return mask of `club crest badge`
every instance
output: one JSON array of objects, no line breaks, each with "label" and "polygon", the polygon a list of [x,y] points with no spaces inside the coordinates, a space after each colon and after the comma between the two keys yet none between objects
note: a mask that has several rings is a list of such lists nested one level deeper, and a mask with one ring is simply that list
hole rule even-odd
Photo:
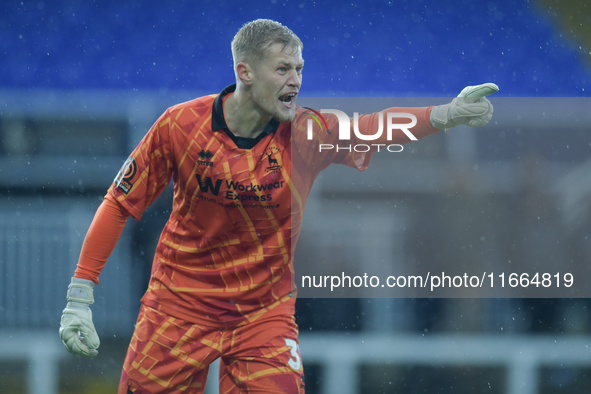
[{"label": "club crest badge", "polygon": [[279,149],[275,147],[271,147],[264,152],[264,156],[263,160],[268,164],[266,168],[267,172],[269,173],[273,172],[280,171],[282,166],[279,162],[281,158]]}]

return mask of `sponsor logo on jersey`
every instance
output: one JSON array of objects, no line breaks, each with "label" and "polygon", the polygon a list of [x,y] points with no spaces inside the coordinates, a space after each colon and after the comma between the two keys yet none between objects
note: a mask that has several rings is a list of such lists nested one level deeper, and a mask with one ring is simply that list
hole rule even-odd
[{"label": "sponsor logo on jersey", "polygon": [[137,166],[134,158],[130,156],[125,162],[121,168],[114,181],[115,185],[127,195],[131,190],[133,186],[133,181],[135,176],[137,172]]},{"label": "sponsor logo on jersey", "polygon": [[[224,196],[229,200],[242,202],[249,201],[264,202],[272,200],[271,190],[276,189],[281,189],[286,185],[284,180],[266,183],[264,184],[256,184],[251,182],[243,183],[231,180],[226,180],[225,182],[226,188]],[[210,177],[206,177],[202,178],[201,174],[196,174],[199,189],[203,193],[211,194],[214,196],[218,196],[223,183],[221,179],[214,180]],[[262,194],[266,192],[268,194]]]},{"label": "sponsor logo on jersey", "polygon": [[209,161],[213,158],[214,155],[208,150],[203,150],[197,155],[202,159],[197,161],[197,165],[204,166],[213,167],[213,162]]},{"label": "sponsor logo on jersey", "polygon": [[218,196],[221,184],[222,184],[222,180],[221,179],[217,179],[214,187],[211,177],[205,177],[202,181],[201,175],[196,173],[196,177],[199,185],[200,190],[205,193],[211,193],[216,196]]}]

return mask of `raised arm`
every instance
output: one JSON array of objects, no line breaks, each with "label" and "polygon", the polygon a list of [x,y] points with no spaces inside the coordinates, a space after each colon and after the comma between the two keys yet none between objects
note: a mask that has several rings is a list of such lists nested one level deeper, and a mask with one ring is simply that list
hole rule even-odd
[{"label": "raised arm", "polygon": [[[439,132],[441,129],[434,126],[430,120],[431,112],[434,107],[392,107],[382,111],[370,114],[359,116],[357,123],[351,118],[351,124],[355,136],[358,133],[368,136],[377,134],[380,129],[382,130],[381,134],[376,140],[371,140],[371,144],[402,144],[423,138],[429,135]],[[409,127],[397,127],[389,131],[390,125],[407,125],[408,123]],[[415,120],[405,115],[392,116],[388,114],[406,114],[414,116]],[[358,140],[363,138],[357,136]]]},{"label": "raised arm", "polygon": [[467,125],[473,127],[480,127],[486,125],[492,117],[493,107],[486,96],[498,91],[498,87],[491,83],[466,87],[448,104],[429,107],[395,107],[371,114],[360,116],[357,122],[351,118],[352,129],[358,140],[365,140],[374,134],[380,136],[373,140],[373,144],[402,144],[413,141],[438,132],[442,129],[448,129],[461,125]]}]

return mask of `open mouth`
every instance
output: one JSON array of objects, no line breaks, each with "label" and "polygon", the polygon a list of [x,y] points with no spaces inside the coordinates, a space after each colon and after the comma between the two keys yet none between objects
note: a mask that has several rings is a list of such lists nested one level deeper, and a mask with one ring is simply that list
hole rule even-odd
[{"label": "open mouth", "polygon": [[286,107],[291,108],[295,100],[296,93],[289,93],[279,97],[279,99]]}]

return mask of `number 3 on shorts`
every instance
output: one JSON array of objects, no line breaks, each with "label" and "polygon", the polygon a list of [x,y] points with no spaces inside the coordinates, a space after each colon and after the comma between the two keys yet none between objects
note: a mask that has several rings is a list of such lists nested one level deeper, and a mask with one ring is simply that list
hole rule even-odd
[{"label": "number 3 on shorts", "polygon": [[298,346],[295,340],[285,338],[285,342],[286,346],[290,348],[290,352],[291,356],[288,362],[289,367],[290,367],[296,371],[299,371],[301,367],[301,358],[300,358]]}]

